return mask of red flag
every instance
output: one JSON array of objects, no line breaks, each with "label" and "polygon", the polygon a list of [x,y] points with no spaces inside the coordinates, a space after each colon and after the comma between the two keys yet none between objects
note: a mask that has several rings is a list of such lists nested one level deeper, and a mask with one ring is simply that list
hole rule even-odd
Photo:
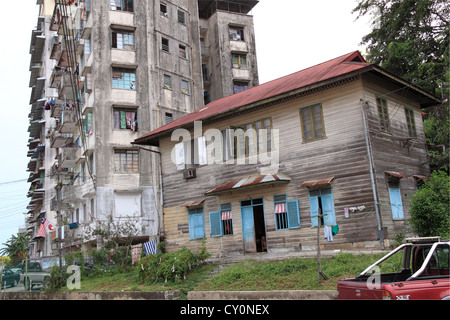
[{"label": "red flag", "polygon": [[46,232],[47,226],[51,231],[53,227],[53,226],[47,219],[43,218],[41,220],[41,224],[39,229],[37,233],[37,236],[46,237]]}]

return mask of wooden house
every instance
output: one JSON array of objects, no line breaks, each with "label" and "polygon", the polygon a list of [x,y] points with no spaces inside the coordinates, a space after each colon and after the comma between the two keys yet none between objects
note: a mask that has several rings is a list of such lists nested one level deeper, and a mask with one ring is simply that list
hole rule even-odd
[{"label": "wooden house", "polygon": [[161,154],[162,197],[161,234],[165,238],[167,250],[173,251],[183,247],[195,249],[201,246],[202,239],[206,239],[206,250],[216,256],[262,252],[286,252],[315,249],[317,241],[317,225],[321,226],[320,233],[321,243],[327,248],[378,248],[386,246],[395,234],[405,230],[405,222],[408,218],[409,200],[422,180],[429,176],[429,168],[424,165],[426,158],[425,139],[421,111],[440,102],[434,96],[379,67],[369,63],[356,51],[287,76],[212,102],[200,109],[136,139],[133,144],[150,146]]}]

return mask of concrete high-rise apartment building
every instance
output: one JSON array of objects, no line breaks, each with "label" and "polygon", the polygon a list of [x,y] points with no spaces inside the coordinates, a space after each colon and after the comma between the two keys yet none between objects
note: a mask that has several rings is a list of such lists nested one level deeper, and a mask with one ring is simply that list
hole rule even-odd
[{"label": "concrete high-rise apartment building", "polygon": [[[28,209],[28,230],[32,237],[32,256],[51,256],[72,247],[86,249],[96,245],[96,241],[87,241],[84,237],[86,225],[112,217],[116,221],[131,219],[137,222],[140,240],[144,241],[159,235],[163,221],[159,150],[142,148],[131,144],[138,137],[200,108],[209,102],[258,85],[258,80],[253,19],[249,13],[258,1],[238,0],[228,1],[176,0],[37,0],[40,10],[37,27],[32,33],[30,49],[31,57],[30,69],[31,105],[29,133],[30,203]],[[37,234],[43,217],[54,227],[47,228],[44,236]]]}]

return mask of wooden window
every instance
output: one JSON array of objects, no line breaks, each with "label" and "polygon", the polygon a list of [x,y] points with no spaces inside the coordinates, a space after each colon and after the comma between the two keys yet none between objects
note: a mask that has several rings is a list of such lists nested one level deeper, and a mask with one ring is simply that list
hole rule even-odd
[{"label": "wooden window", "polygon": [[[311,227],[317,227],[319,220],[321,225],[332,226],[336,225],[336,221],[332,188],[321,188],[323,189],[309,190],[309,197],[311,220]],[[323,217],[319,217],[319,214],[323,214]]]},{"label": "wooden window", "polygon": [[386,99],[378,97],[376,100],[377,102],[377,106],[379,117],[380,125],[380,129],[384,131],[390,131],[390,124],[388,108],[387,101]]},{"label": "wooden window", "polygon": [[230,129],[234,130],[233,135],[227,131],[223,132],[224,140],[224,160],[229,160],[231,155],[235,158],[246,157],[257,154],[259,152],[268,152],[272,151],[272,122],[271,118],[266,118],[235,127],[230,127]]},{"label": "wooden window", "polygon": [[135,89],[136,87],[136,71],[131,69],[116,68],[112,68],[112,87],[114,88],[125,89]]},{"label": "wooden window", "polygon": [[184,141],[176,144],[175,146],[176,166],[177,170],[184,170],[188,168],[205,165],[207,164],[206,139],[203,135],[202,137],[188,141]]},{"label": "wooden window", "polygon": [[408,128],[409,137],[417,137],[417,133],[415,123],[414,115],[414,111],[411,109],[405,107],[405,112],[406,120]]},{"label": "wooden window", "polygon": [[392,216],[394,220],[403,220],[404,218],[404,214],[403,209],[402,200],[399,181],[388,181],[388,186],[390,201],[391,206]]},{"label": "wooden window", "polygon": [[166,38],[162,38],[162,50],[166,52],[167,52],[171,51],[169,49],[169,40]]},{"label": "wooden window", "polygon": [[117,130],[128,130],[137,131],[137,112],[135,109],[119,108],[114,108],[113,111],[113,128]]},{"label": "wooden window", "polygon": [[111,32],[111,47],[113,48],[129,50],[134,50],[135,43],[134,36],[134,32],[130,31],[120,30],[116,29],[112,29]]},{"label": "wooden window", "polygon": [[247,69],[247,61],[246,56],[247,55],[243,54],[232,53],[232,67],[236,69]]},{"label": "wooden window", "polygon": [[244,34],[244,29],[243,27],[235,26],[229,26],[229,34],[230,40],[241,41],[245,41]]},{"label": "wooden window", "polygon": [[225,204],[221,204],[221,209],[220,214],[221,222],[223,233],[223,235],[231,235],[233,234],[232,213],[232,207],[231,203],[227,203]]},{"label": "wooden window", "polygon": [[204,219],[203,208],[197,208],[193,209],[189,209],[188,211],[189,233],[190,240],[201,239],[205,238],[205,232]]},{"label": "wooden window", "polygon": [[232,217],[231,202],[226,204],[221,204],[221,208],[220,211],[214,212],[209,213],[210,227],[210,231],[211,237],[217,237],[225,235],[232,235],[233,233]]},{"label": "wooden window", "polygon": [[134,0],[110,0],[110,10],[119,11],[133,12],[134,10],[134,5],[133,7]]},{"label": "wooden window", "polygon": [[117,173],[135,173],[139,172],[139,150],[116,149],[114,152],[114,171]]},{"label": "wooden window", "polygon": [[276,225],[276,230],[284,230],[298,228],[300,227],[300,219],[298,207],[298,200],[287,201],[286,195],[275,195],[274,198],[274,209]]},{"label": "wooden window", "polygon": [[312,141],[318,139],[324,138],[325,136],[324,120],[323,119],[322,106],[321,103],[306,107],[300,109],[300,116],[302,132],[303,140],[305,142]]}]

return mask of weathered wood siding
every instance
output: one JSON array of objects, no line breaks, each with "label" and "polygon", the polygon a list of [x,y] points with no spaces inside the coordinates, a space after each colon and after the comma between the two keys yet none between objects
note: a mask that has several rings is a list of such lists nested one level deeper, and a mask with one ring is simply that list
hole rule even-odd
[{"label": "weathered wood siding", "polygon": [[[286,184],[254,187],[207,197],[203,205],[207,251],[214,254],[241,252],[245,251],[243,245],[240,201],[251,198],[263,198],[264,203],[267,250],[298,250],[316,246],[317,229],[311,227],[309,199],[308,189],[298,187],[305,181],[334,176],[332,183],[336,219],[340,232],[335,236],[332,245],[322,238],[321,242],[337,247],[345,243],[354,243],[368,241],[375,241],[375,230],[377,226],[371,182],[368,157],[364,135],[361,99],[374,99],[372,88],[364,87],[361,78],[354,81],[275,105],[264,109],[241,115],[203,127],[204,131],[210,128],[223,130],[230,126],[235,126],[266,118],[271,116],[273,129],[279,129],[279,173],[289,176],[293,180]],[[210,165],[197,168],[197,178],[185,180],[182,171],[177,171],[170,155],[175,143],[167,137],[160,140],[160,150],[162,154],[162,164],[164,199],[164,218],[166,241],[166,246],[169,251],[178,249],[185,246],[193,250],[201,246],[201,240],[189,240],[188,212],[186,207],[180,207],[183,203],[204,197],[203,193],[230,179],[258,173],[259,165]],[[302,141],[299,109],[316,103],[322,104],[326,138],[311,142]],[[286,194],[288,200],[299,200],[300,228],[289,230],[276,230],[275,221],[273,195]],[[209,212],[220,211],[220,204],[232,203],[234,234],[218,237],[210,237]],[[374,150],[380,154],[375,157],[377,163],[377,176],[378,190],[382,201],[386,201],[386,192],[382,191],[381,178],[383,170],[395,170],[389,160],[381,155],[386,154],[392,159],[392,147],[387,148],[392,142],[387,141],[379,146],[374,146]],[[408,160],[407,151],[397,150],[403,155],[399,161],[419,167],[421,159]],[[392,124],[402,130],[406,123],[400,116],[405,114],[401,109]],[[344,218],[344,208],[365,206],[364,210],[351,213],[349,218]],[[408,174],[426,172],[411,168],[398,170]],[[419,135],[423,134],[420,118],[416,118],[416,125]],[[390,209],[383,208],[383,219],[388,220]],[[416,152],[422,156],[423,150],[418,148],[411,156],[416,157]],[[370,118],[372,130],[375,125],[373,114]],[[378,145],[378,140],[373,138],[372,144]],[[386,226],[392,227],[392,219]],[[369,105],[375,106],[372,100]]]},{"label": "weathered wood siding", "polygon": [[[429,167],[423,164],[427,161],[426,152],[426,144],[420,105],[416,101],[405,98],[405,92],[389,86],[375,77],[367,75],[364,81],[364,96],[368,104],[368,116],[369,128],[375,166],[377,191],[378,193],[383,227],[388,229],[388,237],[392,238],[393,234],[405,231],[405,221],[410,218],[409,211],[410,200],[416,190],[414,175],[429,177]],[[409,177],[400,179],[400,188],[402,197],[404,220],[394,220],[392,216],[387,179],[385,171],[396,171]],[[376,98],[381,96],[387,100],[390,123],[390,132],[381,131]],[[404,107],[409,108],[414,111],[414,116],[417,138],[409,141],[406,139],[409,135]]]}]

